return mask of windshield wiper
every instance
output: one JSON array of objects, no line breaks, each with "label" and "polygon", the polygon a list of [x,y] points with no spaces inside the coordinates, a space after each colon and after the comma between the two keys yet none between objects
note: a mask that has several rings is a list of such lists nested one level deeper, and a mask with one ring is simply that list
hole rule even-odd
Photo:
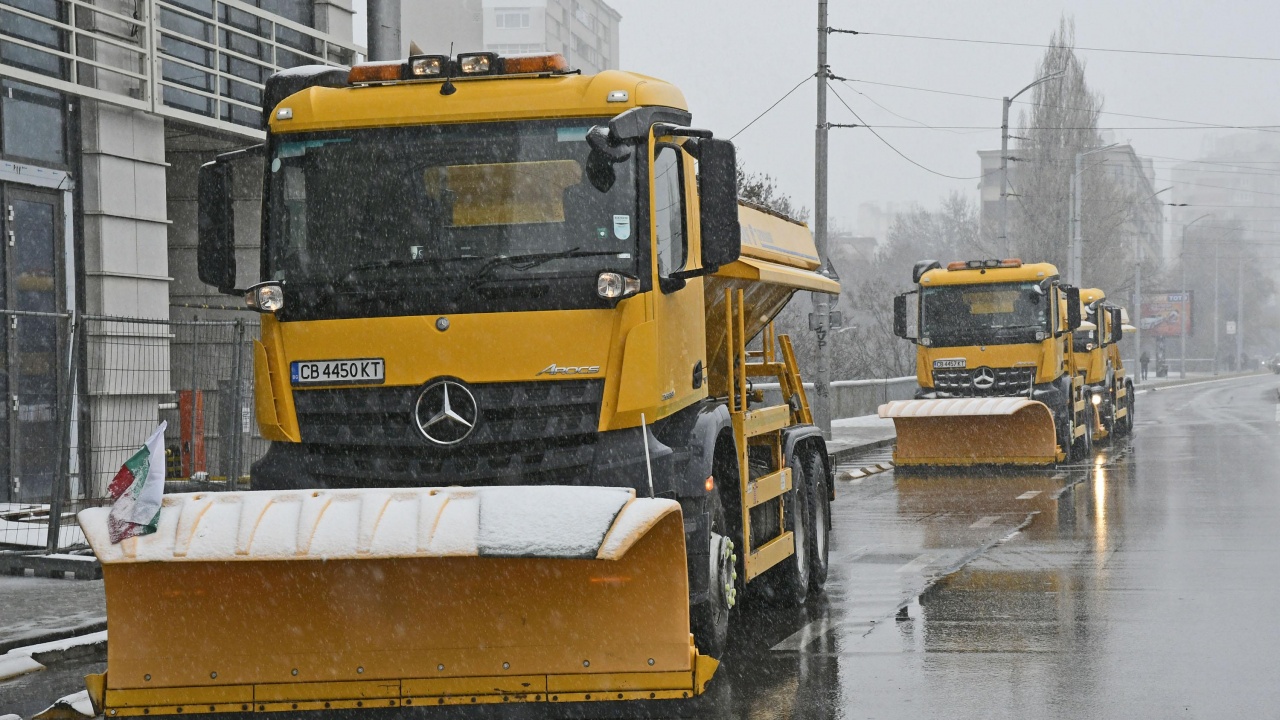
[{"label": "windshield wiper", "polygon": [[616,255],[625,251],[615,250],[606,251],[598,250],[583,250],[579,248],[573,248],[569,250],[518,255],[499,255],[489,259],[476,270],[469,279],[463,293],[468,292],[483,283],[492,272],[499,267],[507,266],[523,271],[556,259]]},{"label": "windshield wiper", "polygon": [[349,269],[344,275],[341,282],[348,283],[354,280],[357,274],[368,270],[410,267],[420,265],[432,265],[465,260],[479,260],[482,256],[469,254],[442,258],[410,259],[398,258],[377,260],[355,266]]}]

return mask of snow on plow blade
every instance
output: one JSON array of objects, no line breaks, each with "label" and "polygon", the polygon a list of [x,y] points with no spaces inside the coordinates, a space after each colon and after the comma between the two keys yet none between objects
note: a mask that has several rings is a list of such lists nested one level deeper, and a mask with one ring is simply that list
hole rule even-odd
[{"label": "snow on plow blade", "polygon": [[462,489],[277,491],[174,495],[165,497],[157,533],[110,544],[107,533],[107,508],[85,510],[78,518],[104,569],[110,639],[106,675],[87,678],[96,708],[110,716],[393,707],[451,704],[685,698],[703,692],[717,662],[696,652],[690,635],[684,529],[677,502],[637,498],[630,489],[569,487],[497,487]]},{"label": "snow on plow blade", "polygon": [[995,464],[1028,465],[1051,464],[1059,459],[1052,413],[1044,403],[1023,398],[1000,397],[996,398],[968,398],[891,401],[879,407],[879,417],[894,419],[896,431],[894,458],[896,464],[933,466]]}]

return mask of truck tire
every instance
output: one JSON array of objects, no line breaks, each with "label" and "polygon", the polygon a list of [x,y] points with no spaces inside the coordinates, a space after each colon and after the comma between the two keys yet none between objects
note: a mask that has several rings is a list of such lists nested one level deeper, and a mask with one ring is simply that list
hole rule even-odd
[{"label": "truck tire", "polygon": [[1127,412],[1122,422],[1121,435],[1127,435],[1131,433],[1134,427],[1134,416],[1136,404],[1133,385],[1130,383],[1126,383],[1126,394],[1124,404]]},{"label": "truck tire", "polygon": [[804,464],[808,471],[810,534],[809,552],[810,564],[809,590],[814,593],[821,592],[827,579],[829,567],[830,513],[830,498],[827,475],[824,464],[817,452],[806,452]]},{"label": "truck tire", "polygon": [[767,596],[774,602],[785,607],[799,607],[805,603],[808,593],[811,570],[809,561],[810,533],[809,503],[807,499],[808,488],[810,483],[798,453],[794,453],[788,464],[792,475],[793,489],[780,498],[784,505],[785,529],[792,532],[795,540],[795,553],[771,568],[763,578]]},{"label": "truck tire", "polygon": [[708,571],[710,575],[707,600],[691,607],[690,620],[696,646],[700,653],[719,659],[727,648],[731,610],[736,602],[737,584],[736,556],[737,550],[730,531],[723,505],[720,500],[718,487],[708,496],[708,513],[710,517],[711,543]]}]

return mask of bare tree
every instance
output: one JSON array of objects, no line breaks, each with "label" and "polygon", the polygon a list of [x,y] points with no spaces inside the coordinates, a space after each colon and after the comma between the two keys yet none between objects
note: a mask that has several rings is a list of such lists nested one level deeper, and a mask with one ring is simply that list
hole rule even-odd
[{"label": "bare tree", "polygon": [[802,222],[807,222],[809,214],[808,209],[800,206],[788,195],[779,191],[775,180],[771,175],[749,172],[743,163],[739,162],[737,168],[738,195],[740,199],[749,203],[762,206],[780,214]]}]

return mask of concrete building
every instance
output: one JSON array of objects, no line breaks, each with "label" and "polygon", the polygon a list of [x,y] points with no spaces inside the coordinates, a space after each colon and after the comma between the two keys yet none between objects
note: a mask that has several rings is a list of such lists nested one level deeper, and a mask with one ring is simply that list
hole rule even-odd
[{"label": "concrete building", "polygon": [[1224,227],[1237,223],[1243,228],[1244,240],[1252,242],[1272,242],[1280,232],[1280,204],[1275,201],[1280,192],[1280,145],[1268,133],[1250,132],[1216,137],[1206,141],[1200,161],[1175,164],[1170,172],[1174,187],[1170,202],[1187,205],[1173,208],[1174,233],[1170,237],[1169,255],[1176,258],[1182,251],[1182,227],[1205,213],[1213,213],[1213,217],[1197,223],[1197,228],[1205,225]]},{"label": "concrete building", "polygon": [[[0,265],[0,313],[7,313],[0,437],[0,502],[39,501],[48,495],[55,472],[72,472],[72,494],[101,495],[101,486],[179,400],[179,387],[197,388],[195,366],[205,355],[168,321],[246,316],[242,313],[197,309],[192,306],[235,302],[213,294],[195,278],[195,170],[217,152],[262,141],[260,96],[265,78],[281,68],[310,64],[348,65],[354,61],[351,0],[75,0],[71,2],[5,3],[0,13],[0,189],[6,211],[0,218],[7,241]],[[95,316],[76,325],[84,343],[70,345],[71,317]],[[70,449],[59,443],[64,432],[72,438]],[[256,262],[243,269],[246,277],[256,272]],[[17,316],[15,312],[51,313],[43,316]],[[58,431],[60,416],[72,430]],[[249,182],[246,200],[256,196]]]},{"label": "concrete building", "polygon": [[[1143,258],[1161,263],[1165,257],[1163,213],[1164,196],[1156,196],[1155,173],[1152,159],[1138,155],[1132,146],[1126,143],[1088,156],[1086,161],[1090,167],[1101,166],[1111,177],[1125,195],[1133,199],[1131,212],[1124,226],[1123,235],[1130,247],[1135,239],[1143,244]],[[979,151],[981,174],[979,189],[982,227],[986,233],[993,237],[997,235],[1000,218],[1001,166],[1000,150]],[[1020,163],[1017,159],[1017,149],[1010,148],[1010,156],[1015,158],[1008,163],[1009,190],[1011,194],[1018,192]],[[1007,205],[1011,219],[1017,211],[1017,200],[1011,196]]]},{"label": "concrete building", "polygon": [[401,38],[407,56],[411,41],[429,53],[448,54],[452,45],[454,54],[481,50],[504,54],[543,52],[560,52],[569,60],[570,66],[588,74],[619,67],[619,25],[622,15],[600,0],[406,0],[402,5]]}]

